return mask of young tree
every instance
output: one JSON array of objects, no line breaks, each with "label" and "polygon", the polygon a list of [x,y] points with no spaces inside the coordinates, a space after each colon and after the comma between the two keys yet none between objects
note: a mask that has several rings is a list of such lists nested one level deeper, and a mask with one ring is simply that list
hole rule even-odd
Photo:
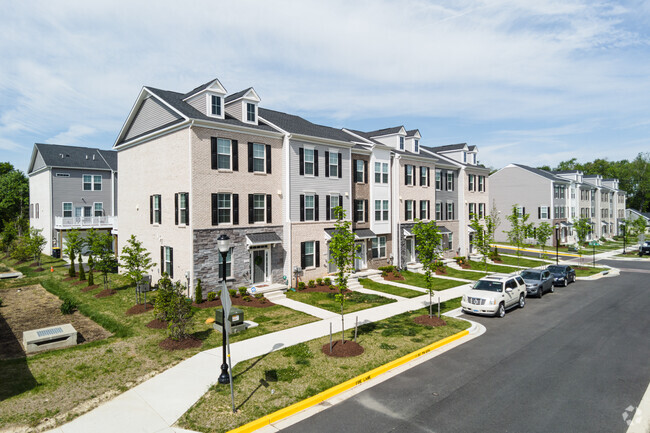
[{"label": "young tree", "polygon": [[82,281],[86,280],[86,278],[84,266],[82,260],[82,256],[80,252],[78,260],[79,262],[79,280]]},{"label": "young tree", "polygon": [[135,287],[140,283],[145,276],[155,265],[152,260],[148,251],[142,247],[142,243],[133,235],[131,235],[123,249],[120,257],[121,265],[126,271],[125,273]]},{"label": "young tree", "polygon": [[200,305],[203,301],[203,296],[201,283],[201,279],[197,279],[197,284],[195,288],[195,303]]},{"label": "young tree", "polygon": [[91,253],[88,259],[89,274],[88,275],[88,286],[90,286],[94,285],[94,272],[93,274],[94,268],[94,260]]},{"label": "young tree", "polygon": [[491,246],[492,240],[490,237],[491,229],[493,225],[492,219],[490,215],[486,215],[485,218],[484,224],[482,224],[476,215],[472,213],[471,218],[470,227],[475,231],[472,238],[472,244],[482,256],[483,265],[484,264],[486,275],[488,271],[487,258],[491,251]]},{"label": "young tree", "polygon": [[80,253],[82,248],[84,244],[84,241],[79,231],[75,229],[68,231],[65,243],[64,253],[67,254],[70,260],[69,277],[76,277],[75,264],[75,260],[76,256]]},{"label": "young tree", "polygon": [[551,236],[553,232],[553,227],[547,222],[542,222],[537,228],[536,233],[536,237],[537,243],[541,246],[542,252],[541,256],[545,256],[545,247],[548,240]]},{"label": "young tree", "polygon": [[193,313],[191,307],[191,301],[184,296],[186,288],[179,282],[172,285],[171,296],[168,303],[167,317],[168,319],[168,333],[170,338],[177,341],[189,337],[189,331],[192,325]]},{"label": "young tree", "polygon": [[633,244],[641,241],[640,235],[645,234],[646,229],[645,222],[643,218],[638,218],[634,219],[629,217],[625,222],[626,223],[625,228],[626,242]]},{"label": "young tree", "polygon": [[574,223],[574,229],[578,238],[578,253],[582,262],[582,249],[586,240],[587,236],[588,236],[592,229],[589,219],[584,216]]},{"label": "young tree", "polygon": [[0,230],[4,229],[5,225],[12,221],[26,217],[28,213],[29,203],[29,182],[27,177],[21,171],[16,169],[9,163],[2,163],[0,170]]},{"label": "young tree", "polygon": [[442,248],[441,244],[442,240],[442,235],[434,220],[426,223],[418,219],[412,231],[416,238],[416,250],[419,260],[422,265],[425,272],[425,285],[428,292],[430,300],[429,311],[429,317],[432,317],[433,274],[435,273],[436,265],[441,256]]},{"label": "young tree", "polygon": [[[487,233],[491,243],[494,243],[495,235],[497,229],[501,224],[501,218],[500,213],[496,206],[496,200],[493,200],[493,205],[489,217],[489,225],[486,217],[486,227]],[[495,244],[494,251],[495,255],[498,255],[498,250]]]},{"label": "young tree", "polygon": [[511,230],[506,231],[509,241],[517,246],[517,267],[519,264],[520,254],[520,250],[524,239],[531,224],[526,224],[530,214],[519,214],[518,209],[518,205],[514,204],[512,207],[512,213],[505,218],[511,223]]},{"label": "young tree", "polygon": [[41,264],[41,258],[42,252],[47,242],[42,234],[42,229],[31,228],[29,232],[29,240],[30,250],[39,267]]},{"label": "young tree", "polygon": [[95,269],[102,273],[103,279],[104,289],[108,289],[108,274],[113,270],[117,263],[112,250],[113,237],[108,233],[102,233],[96,232],[92,228],[87,235],[87,242],[94,259],[94,269]]},{"label": "young tree", "polygon": [[335,296],[340,305],[342,328],[341,334],[342,336],[341,343],[345,342],[344,333],[344,303],[345,299],[344,292],[347,288],[348,278],[348,274],[354,272],[355,248],[355,236],[351,229],[351,221],[345,219],[345,211],[342,207],[338,206],[333,209],[336,222],[334,225],[334,231],[331,236],[329,247],[330,256],[329,261],[337,267],[336,278],[339,293]]}]

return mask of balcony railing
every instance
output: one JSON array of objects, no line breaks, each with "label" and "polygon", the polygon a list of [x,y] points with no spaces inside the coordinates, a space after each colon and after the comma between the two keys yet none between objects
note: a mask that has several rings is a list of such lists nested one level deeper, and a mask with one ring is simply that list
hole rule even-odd
[{"label": "balcony railing", "polygon": [[100,217],[55,217],[55,229],[88,228],[117,228],[117,216],[102,216]]}]

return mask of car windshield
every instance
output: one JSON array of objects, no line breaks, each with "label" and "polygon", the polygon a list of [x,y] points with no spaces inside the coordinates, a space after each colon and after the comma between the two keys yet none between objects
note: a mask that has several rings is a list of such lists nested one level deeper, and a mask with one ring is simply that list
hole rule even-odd
[{"label": "car windshield", "polygon": [[502,282],[492,281],[480,280],[475,283],[475,284],[473,288],[475,290],[480,290],[496,292],[501,292],[502,286]]},{"label": "car windshield", "polygon": [[565,270],[566,269],[560,266],[550,266],[547,268],[550,272],[555,273],[563,273]]},{"label": "car windshield", "polygon": [[521,277],[526,280],[526,279],[531,280],[536,280],[540,279],[540,275],[542,275],[538,272],[529,271],[525,271],[521,273]]}]

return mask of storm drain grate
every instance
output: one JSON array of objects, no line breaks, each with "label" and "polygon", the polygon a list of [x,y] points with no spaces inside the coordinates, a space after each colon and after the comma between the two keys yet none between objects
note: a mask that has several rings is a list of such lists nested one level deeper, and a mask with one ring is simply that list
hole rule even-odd
[{"label": "storm drain grate", "polygon": [[63,333],[63,331],[61,327],[57,327],[55,328],[51,328],[40,330],[37,331],[37,335],[38,337],[42,337],[54,335]]}]

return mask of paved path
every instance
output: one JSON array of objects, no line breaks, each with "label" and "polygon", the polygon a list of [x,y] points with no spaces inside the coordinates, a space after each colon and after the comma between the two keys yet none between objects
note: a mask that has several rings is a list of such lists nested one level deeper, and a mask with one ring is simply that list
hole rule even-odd
[{"label": "paved path", "polygon": [[273,303],[284,306],[290,308],[294,310],[300,311],[315,317],[322,319],[329,319],[338,316],[336,313],[304,303],[287,298],[283,298],[279,299],[274,299]]},{"label": "paved path", "polygon": [[[222,357],[221,347],[203,351],[109,401],[90,412],[52,431],[58,433],[127,433],[131,432],[150,433],[170,433],[183,431],[170,427],[216,382]],[[341,321],[337,314],[330,318],[238,342],[231,345],[233,366],[242,361],[261,356],[280,349],[327,335],[330,331],[330,322],[334,332],[341,332]],[[359,318],[359,325],[378,321],[406,312],[428,307],[428,296],[424,295],[344,315],[346,329],[354,328],[355,318]],[[470,286],[464,285],[458,287],[437,292],[441,302],[461,296]]]}]

